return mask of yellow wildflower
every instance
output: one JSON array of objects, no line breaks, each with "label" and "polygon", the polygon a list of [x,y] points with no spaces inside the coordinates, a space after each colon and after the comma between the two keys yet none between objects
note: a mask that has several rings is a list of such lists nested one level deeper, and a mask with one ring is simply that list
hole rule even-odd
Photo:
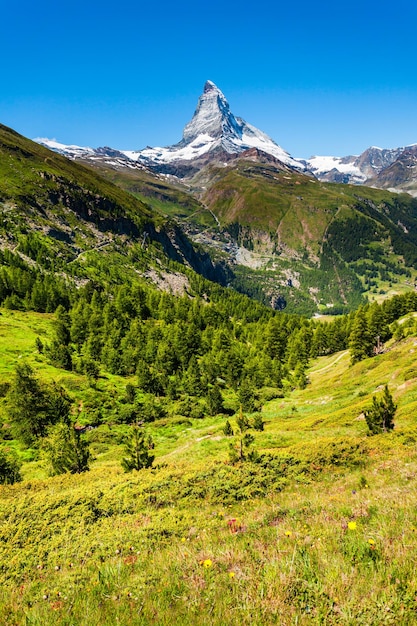
[{"label": "yellow wildflower", "polygon": [[212,566],[212,562],[211,559],[205,559],[202,564],[206,568],[210,568]]},{"label": "yellow wildflower", "polygon": [[372,546],[376,545],[375,544],[375,543],[374,539],[370,538],[369,540],[368,538],[368,544]]},{"label": "yellow wildflower", "polygon": [[290,531],[286,531],[285,534],[285,536],[290,537],[292,536],[292,532]]},{"label": "yellow wildflower", "polygon": [[356,530],[357,526],[356,522],[352,521],[348,523],[348,529],[354,531],[352,530]]},{"label": "yellow wildflower", "polygon": [[232,580],[235,576],[235,572],[231,571],[229,572],[229,576]]}]

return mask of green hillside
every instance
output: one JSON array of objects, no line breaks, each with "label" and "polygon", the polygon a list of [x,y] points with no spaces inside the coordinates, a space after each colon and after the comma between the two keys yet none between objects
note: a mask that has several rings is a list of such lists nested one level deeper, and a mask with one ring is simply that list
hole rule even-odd
[{"label": "green hillside", "polygon": [[303,174],[294,172],[271,159],[258,154],[256,158],[243,156],[230,161],[227,165],[211,164],[206,166],[186,185],[140,169],[116,168],[97,161],[94,165],[104,176],[148,203],[159,213],[176,220],[214,259],[229,266],[229,285],[274,307],[285,306],[288,312],[315,313],[336,313],[353,309],[366,300],[403,292],[412,288],[416,277],[417,249],[416,229],[417,219],[416,200],[405,194],[399,195],[380,190],[349,185],[325,184]]},{"label": "green hillside", "polygon": [[93,168],[105,178],[133,195],[147,204],[156,212],[164,216],[177,219],[185,227],[200,227],[204,228],[216,226],[215,218],[190,192],[189,186],[178,181],[174,185],[166,176],[154,174],[142,167],[132,169],[125,167],[110,165],[104,161],[86,161],[81,161],[86,167]]},{"label": "green hillside", "polygon": [[[313,360],[307,372],[309,383],[304,390],[286,390],[282,397],[265,402],[262,411],[264,431],[252,431],[258,458],[233,465],[228,462],[231,438],[224,435],[225,416],[161,419],[145,424],[155,443],[154,468],[126,474],[121,470],[123,424],[104,424],[86,433],[95,456],[88,473],[45,478],[46,465],[42,458],[25,461],[22,483],[0,487],[0,518],[2,523],[0,616],[3,624],[115,624],[208,624],[250,624],[382,623],[413,624],[415,617],[415,565],[411,555],[417,546],[414,475],[417,470],[415,414],[417,398],[417,380],[414,355],[417,330],[414,317],[406,317],[397,326],[399,339],[387,344],[385,353],[352,365],[346,351]],[[66,386],[77,399],[87,402],[88,382],[82,377],[50,367],[33,347],[34,337],[51,338],[54,332],[51,318],[35,314],[1,311],[3,382],[10,381],[13,360],[20,356],[33,365],[45,381],[55,379]],[[384,384],[388,384],[398,405],[393,432],[369,437],[363,413]],[[122,394],[123,379],[106,374],[98,380],[95,393],[106,399],[108,390]],[[236,416],[229,418],[233,429],[237,429]],[[7,450],[13,442],[5,440],[2,448]]]},{"label": "green hillside", "polygon": [[138,225],[145,223],[151,216],[149,209],[116,186],[99,177],[90,170],[51,151],[25,138],[7,127],[0,125],[0,197],[3,204],[15,206],[19,209],[23,209],[28,213],[35,212],[46,219],[49,210],[64,221],[71,213],[94,223],[98,227],[107,225],[106,220],[116,220],[120,218],[129,218],[136,221]]},{"label": "green hillside", "polygon": [[[238,292],[251,291],[262,301],[267,271],[278,282],[273,266],[231,271],[191,244],[177,223],[166,219],[169,209],[151,208],[90,170],[66,160],[3,128],[0,156],[0,206],[4,215],[0,239],[0,623],[12,626],[148,624],[209,625],[274,624],[415,624],[417,584],[413,551],[417,546],[415,501],[417,376],[417,293],[412,284],[401,283],[398,296],[375,292],[375,302],[365,302],[356,284],[395,287],[395,276],[412,280],[415,201],[377,191],[347,189],[341,207],[339,189],[254,163],[241,163],[227,173],[230,198],[240,184],[247,190],[239,197],[256,197],[243,225],[229,220],[233,202],[218,213],[225,230],[215,229],[219,247],[200,240],[222,259],[242,236],[247,250],[269,245],[262,233],[278,230],[290,210],[256,214],[260,199],[272,203],[271,186],[263,188],[266,172],[285,190],[276,196],[291,205],[301,191],[319,216],[308,228],[326,231],[316,266],[311,245],[299,259],[289,250],[273,252],[287,264],[287,293],[278,284],[274,308]],[[351,311],[347,314],[319,319],[286,313],[323,307],[320,298]],[[189,213],[182,219],[209,234]],[[186,201],[172,191],[170,206]],[[207,277],[235,285],[225,288]],[[221,184],[223,169],[211,189]]]},{"label": "green hillside", "polygon": [[[127,274],[141,284],[160,282],[169,290],[176,290],[172,284],[181,273],[191,268],[206,277],[223,282],[227,281],[224,270],[212,263],[207,254],[194,248],[182,231],[164,216],[119,187],[98,175],[96,171],[69,160],[25,138],[4,126],[0,126],[0,210],[2,217],[0,228],[0,259],[3,270],[0,279],[0,302],[8,298],[8,307],[52,312],[58,304],[67,305],[73,291],[88,281],[122,282]],[[185,286],[187,280],[184,275],[181,280]]]},{"label": "green hillside", "polygon": [[259,163],[242,158],[226,168],[210,167],[202,175],[207,190],[200,197],[219,219],[222,226],[238,244],[249,251],[242,266],[235,271],[241,282],[241,289],[254,282],[260,287],[267,301],[279,295],[287,301],[289,311],[297,310],[309,313],[330,308],[337,311],[358,306],[362,297],[373,297],[378,291],[400,293],[407,283],[413,284],[417,265],[417,241],[416,236],[417,204],[415,199],[405,194],[399,195],[380,190],[349,185],[325,184],[304,175],[285,171],[270,163]]}]

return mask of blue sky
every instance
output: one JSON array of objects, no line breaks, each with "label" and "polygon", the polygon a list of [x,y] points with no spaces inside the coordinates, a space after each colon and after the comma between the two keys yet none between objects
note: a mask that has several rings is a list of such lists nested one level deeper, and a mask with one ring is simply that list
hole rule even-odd
[{"label": "blue sky", "polygon": [[175,143],[181,139],[183,126],[191,118],[206,79],[214,81],[228,99],[233,112],[264,131],[294,156],[307,157],[314,154],[358,154],[369,146],[392,147],[417,142],[417,49],[416,45],[417,7],[413,0],[329,2],[281,1],[238,2],[234,0],[205,2],[177,1],[38,0],[0,0],[2,27],[0,46],[3,62],[0,77],[0,121],[28,137],[52,137],[64,143],[132,149]]}]

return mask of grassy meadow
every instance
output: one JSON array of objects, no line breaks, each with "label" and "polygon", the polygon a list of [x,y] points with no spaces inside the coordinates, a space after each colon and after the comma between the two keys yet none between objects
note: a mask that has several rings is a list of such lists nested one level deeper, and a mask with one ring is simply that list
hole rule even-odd
[{"label": "grassy meadow", "polygon": [[[40,454],[22,454],[24,481],[11,486],[0,486],[0,623],[7,625],[184,625],[358,625],[414,625],[417,620],[417,583],[415,554],[417,549],[417,431],[415,417],[417,402],[417,334],[411,331],[403,341],[388,343],[386,352],[351,366],[348,351],[313,360],[308,371],[309,385],[303,390],[284,389],[283,397],[266,402],[262,410],[265,430],[253,432],[258,460],[232,465],[228,462],[229,446],[234,439],[223,435],[225,417],[167,418],[145,425],[155,442],[155,460],[153,468],[125,474],[121,468],[125,424],[105,423],[87,433],[94,457],[89,473],[49,477]],[[0,384],[9,382],[17,359],[26,359],[42,379],[62,383],[74,399],[76,410],[91,403],[93,394],[107,402],[111,394],[122,393],[127,379],[102,373],[94,391],[83,376],[51,367],[35,348],[36,336],[47,341],[51,333],[51,316],[2,310],[0,317]],[[386,383],[398,405],[393,432],[369,437],[363,412]],[[1,416],[7,423],[7,410],[2,399]],[[13,441],[3,440],[3,449],[15,445]]]}]

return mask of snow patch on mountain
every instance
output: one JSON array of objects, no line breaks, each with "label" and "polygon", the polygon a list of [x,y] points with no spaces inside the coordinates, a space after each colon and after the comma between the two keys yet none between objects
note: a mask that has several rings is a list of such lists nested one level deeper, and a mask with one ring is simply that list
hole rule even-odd
[{"label": "snow patch on mountain", "polygon": [[381,172],[392,165],[403,154],[413,146],[385,149],[374,146],[372,146],[359,155],[342,157],[328,156],[315,156],[305,161],[306,166],[320,181],[349,183],[356,184],[363,184],[370,180],[375,178]]},{"label": "snow patch on mountain", "polygon": [[321,156],[314,156],[307,160],[308,168],[318,179],[325,179],[326,175],[338,173],[348,178],[349,182],[364,183],[367,177],[356,164],[357,156],[347,157]]},{"label": "snow patch on mountain", "polygon": [[137,161],[161,163],[167,163],[178,160],[191,160],[200,156],[212,149],[217,145],[218,141],[209,135],[204,133],[199,135],[191,142],[180,147],[175,146],[165,148],[161,147],[149,148],[139,151],[122,151],[125,156],[133,160]]},{"label": "snow patch on mountain", "polygon": [[63,144],[59,142],[54,139],[42,138],[35,138],[34,141],[58,153],[75,158],[81,158],[95,155],[96,150],[92,148],[88,147],[84,147],[75,145],[69,145]]},{"label": "snow patch on mountain", "polygon": [[111,166],[119,168],[127,167],[132,168],[150,167],[154,170],[177,176],[188,175],[216,156],[228,162],[226,154],[235,155],[254,148],[272,156],[288,166],[304,171],[308,171],[321,181],[342,183],[363,184],[368,181],[379,186],[378,175],[398,160],[408,150],[415,148],[416,144],[392,149],[385,149],[374,146],[370,147],[361,154],[342,157],[336,156],[314,156],[307,160],[294,158],[266,134],[231,112],[229,104],[221,90],[211,81],[207,81],[192,118],[184,127],[182,139],[177,144],[165,147],[147,147],[141,150],[118,150],[107,147],[93,149],[76,145],[65,145],[54,139],[40,138],[34,140],[39,143],[72,159],[103,161]]},{"label": "snow patch on mountain", "polygon": [[125,160],[125,166],[133,162],[156,168],[168,164],[182,162],[190,162],[204,156],[224,152],[231,154],[239,154],[251,148],[256,148],[276,158],[285,164],[298,169],[305,170],[304,163],[294,158],[276,143],[266,134],[232,113],[228,102],[221,90],[211,81],[207,81],[191,121],[185,125],[181,141],[174,145],[166,147],[150,147],[140,150],[114,150],[110,148],[85,148],[74,145],[65,145],[53,140],[41,138],[35,140],[53,150],[71,158],[77,158],[102,159],[107,156],[113,158],[117,157],[118,162]]}]

